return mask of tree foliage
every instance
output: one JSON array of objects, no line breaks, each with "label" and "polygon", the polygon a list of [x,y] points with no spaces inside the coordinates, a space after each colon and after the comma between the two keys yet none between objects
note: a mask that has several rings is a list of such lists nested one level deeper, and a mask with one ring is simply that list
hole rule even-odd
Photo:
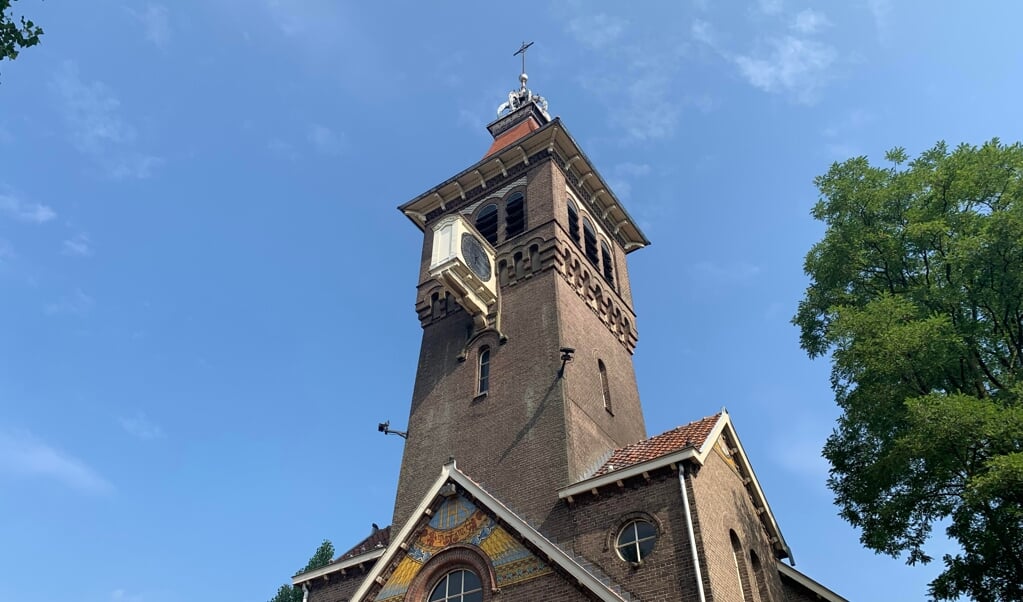
[{"label": "tree foliage", "polygon": [[[320,568],[330,563],[334,557],[335,551],[332,543],[328,540],[324,540],[310,559],[303,569],[299,570],[296,574],[300,574]],[[303,598],[303,594],[302,590],[289,584],[281,585],[275,596],[268,602],[302,602]]]},{"label": "tree foliage", "polygon": [[16,0],[0,0],[0,60],[17,58],[20,49],[30,47],[39,43],[43,30],[32,21],[22,16],[17,20],[11,10],[11,4]]},{"label": "tree foliage", "polygon": [[930,596],[943,601],[966,595],[981,602],[1023,600],[1023,145],[1003,145],[996,139],[979,147],[963,145],[951,150],[941,142],[910,162],[903,148],[888,151],[889,167],[874,167],[863,156],[838,163],[814,181],[822,196],[811,213],[826,225],[825,236],[807,253],[805,270],[812,280],[793,320],[801,329],[801,344],[811,357],[832,354],[832,387],[843,412],[823,451],[831,466],[829,483],[844,518],[862,531],[861,541],[873,550],[895,556],[905,554],[909,564],[931,561],[923,549],[935,523],[945,524],[947,535],[962,546],[958,554],[944,556],[945,569],[930,585]]}]

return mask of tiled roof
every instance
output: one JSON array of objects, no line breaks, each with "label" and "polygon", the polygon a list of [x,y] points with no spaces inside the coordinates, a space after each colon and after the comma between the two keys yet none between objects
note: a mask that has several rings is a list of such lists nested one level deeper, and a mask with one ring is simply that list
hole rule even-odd
[{"label": "tiled roof", "polygon": [[332,563],[337,563],[374,550],[384,548],[389,544],[391,535],[391,526],[374,530],[370,535],[343,554],[335,559]]},{"label": "tiled roof", "polygon": [[722,415],[720,413],[684,425],[631,445],[615,450],[607,461],[602,464],[591,477],[596,477],[640,463],[691,447],[700,448]]},{"label": "tiled roof", "polygon": [[486,158],[540,128],[540,126],[532,116],[510,128],[496,137],[494,141],[483,157]]}]

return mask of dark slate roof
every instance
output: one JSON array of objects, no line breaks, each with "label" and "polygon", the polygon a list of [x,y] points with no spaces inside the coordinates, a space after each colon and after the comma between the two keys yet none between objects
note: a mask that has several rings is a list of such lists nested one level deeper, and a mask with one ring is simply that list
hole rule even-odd
[{"label": "dark slate roof", "polygon": [[620,470],[639,463],[651,460],[691,447],[699,449],[704,443],[718,421],[721,417],[721,413],[713,415],[684,425],[631,445],[615,450],[612,454],[593,474],[591,478],[601,476],[610,472]]},{"label": "dark slate roof", "polygon": [[367,537],[346,552],[335,559],[332,563],[337,563],[374,550],[386,548],[390,541],[391,533],[391,525],[387,527],[375,530]]}]

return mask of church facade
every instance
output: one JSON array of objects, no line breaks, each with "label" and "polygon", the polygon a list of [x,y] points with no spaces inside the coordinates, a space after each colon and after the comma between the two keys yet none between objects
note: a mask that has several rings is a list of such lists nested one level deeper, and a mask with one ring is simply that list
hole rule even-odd
[{"label": "church facade", "polygon": [[648,438],[631,358],[638,339],[626,256],[650,243],[559,119],[548,116],[546,100],[527,89],[525,73],[489,129],[495,140],[480,161],[398,208],[425,234],[415,306],[422,326],[422,342],[391,526],[373,532],[327,566],[293,577],[308,602],[419,601],[449,602],[591,600],[616,601],[773,602],[845,599],[792,568],[790,551],[725,410]]}]

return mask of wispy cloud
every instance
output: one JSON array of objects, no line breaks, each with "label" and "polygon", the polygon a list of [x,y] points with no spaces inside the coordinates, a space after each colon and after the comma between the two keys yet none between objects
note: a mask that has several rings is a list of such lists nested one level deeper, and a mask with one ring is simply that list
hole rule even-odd
[{"label": "wispy cloud", "polygon": [[129,13],[139,22],[147,40],[163,50],[169,44],[171,33],[169,12],[166,6],[149,2],[142,10],[128,9]]},{"label": "wispy cloud", "polygon": [[740,284],[750,281],[761,273],[761,268],[754,264],[742,261],[724,263],[710,260],[698,261],[690,267],[690,272],[698,279],[709,284]]},{"label": "wispy cloud", "polygon": [[790,93],[799,102],[809,104],[815,102],[819,89],[829,77],[829,70],[835,59],[835,52],[833,48],[817,41],[790,36],[765,39],[762,49],[754,53],[735,55],[734,61],[743,77],[752,85],[767,92],[781,92]]},{"label": "wispy cloud", "polygon": [[327,155],[336,155],[343,149],[343,143],[341,137],[331,129],[321,124],[313,124],[309,126],[307,133],[307,140],[317,152]]},{"label": "wispy cloud", "polygon": [[805,9],[797,14],[792,21],[791,28],[803,34],[812,34],[817,32],[831,24],[825,15],[809,9]]},{"label": "wispy cloud", "polygon": [[266,149],[272,154],[278,157],[292,162],[297,161],[300,157],[293,144],[279,138],[272,138],[267,142]]},{"label": "wispy cloud", "polygon": [[105,176],[115,179],[137,178],[142,179],[151,176],[155,168],[163,163],[161,158],[136,151],[137,130],[121,116],[121,103],[111,89],[99,81],[88,82],[83,80],[75,63],[67,61],[53,78],[51,88],[57,93],[64,119],[69,129],[72,143],[78,151],[90,158],[103,172]]},{"label": "wispy cloud", "polygon": [[90,239],[85,233],[79,233],[69,239],[64,240],[62,246],[62,252],[66,255],[85,257],[91,256],[93,252]]},{"label": "wispy cloud", "polygon": [[144,413],[138,412],[134,416],[126,417],[119,417],[117,420],[119,425],[130,435],[142,440],[150,440],[163,438],[165,436],[161,427],[150,421]]},{"label": "wispy cloud", "polygon": [[649,175],[651,172],[651,166],[644,163],[624,162],[614,166],[614,172],[619,175],[634,177],[639,177]]},{"label": "wispy cloud", "polygon": [[4,193],[0,192],[0,212],[20,221],[39,224],[47,222],[53,219],[57,216],[56,212],[48,206],[37,203],[26,201],[12,193]]},{"label": "wispy cloud", "polygon": [[145,597],[141,594],[129,594],[125,589],[115,589],[111,594],[111,602],[142,602]]},{"label": "wispy cloud", "polygon": [[867,6],[872,16],[879,39],[883,42],[887,42],[891,28],[891,20],[892,4],[891,0],[867,0]]},{"label": "wispy cloud", "polygon": [[612,17],[602,13],[597,14],[588,14],[572,18],[568,23],[568,31],[581,43],[591,48],[603,48],[617,41],[621,36],[628,22],[623,18]]},{"label": "wispy cloud", "polygon": [[0,262],[15,257],[15,253],[13,248],[11,244],[6,239],[0,238]]},{"label": "wispy cloud", "polygon": [[80,459],[65,453],[37,439],[30,434],[0,431],[0,476],[19,478],[37,478],[54,480],[72,489],[88,494],[104,494],[112,491],[114,486]]},{"label": "wispy cloud", "polygon": [[95,299],[78,288],[73,294],[54,303],[47,304],[44,308],[45,313],[52,315],[59,315],[63,314],[72,315],[83,315],[91,311],[95,305]]},{"label": "wispy cloud", "polygon": [[758,0],[757,5],[758,9],[763,13],[767,15],[775,15],[781,13],[784,8],[784,4],[782,0]]}]

